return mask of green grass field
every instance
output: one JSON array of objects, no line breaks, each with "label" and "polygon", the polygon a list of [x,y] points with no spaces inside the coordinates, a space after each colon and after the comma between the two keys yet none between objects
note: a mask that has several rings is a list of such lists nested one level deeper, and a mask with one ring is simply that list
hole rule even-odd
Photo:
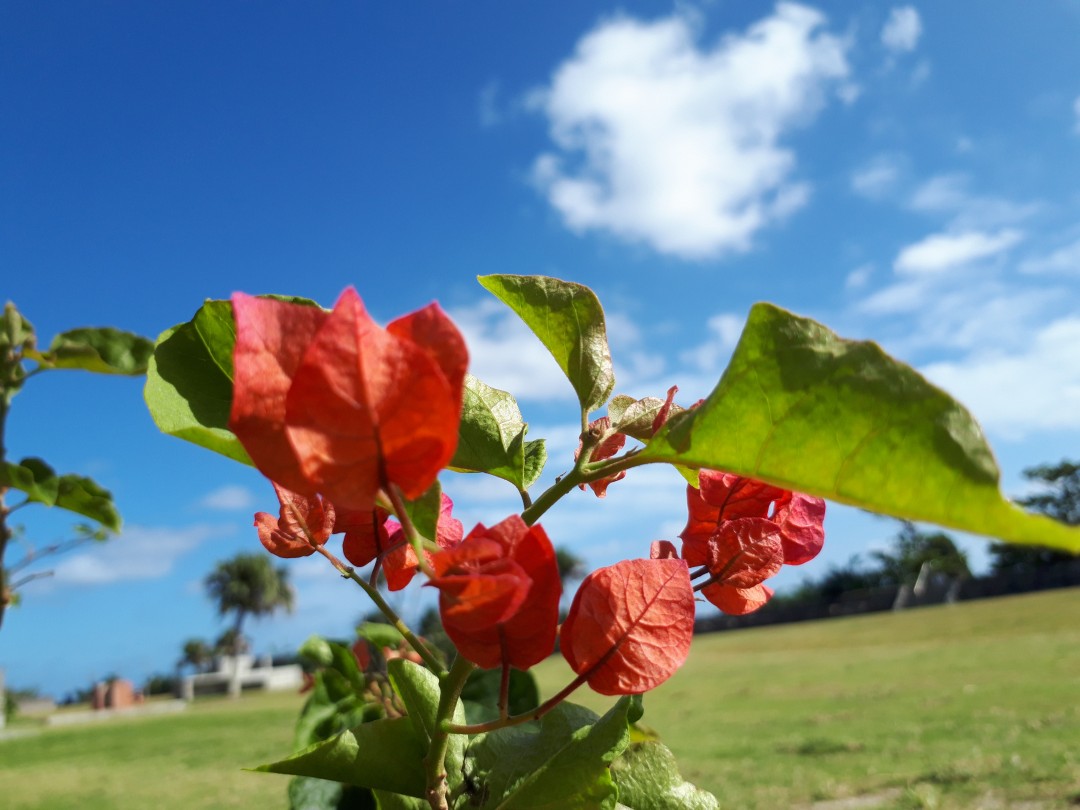
[{"label": "green grass field", "polygon": [[[725,808],[790,808],[854,797],[878,797],[877,803],[848,803],[849,807],[928,808],[1069,808],[1080,801],[1080,589],[890,614],[699,636],[687,665],[669,682],[646,698],[644,723],[656,730],[677,755],[686,777],[715,792]],[[282,808],[286,778],[242,772],[241,768],[279,757],[289,751],[293,721],[302,699],[294,694],[200,703],[184,714],[46,731],[38,736],[0,742],[0,807],[102,810],[229,808]],[[544,691],[552,692],[570,678],[562,659],[551,659],[537,670]],[[583,691],[574,698],[602,712],[610,701]]]}]

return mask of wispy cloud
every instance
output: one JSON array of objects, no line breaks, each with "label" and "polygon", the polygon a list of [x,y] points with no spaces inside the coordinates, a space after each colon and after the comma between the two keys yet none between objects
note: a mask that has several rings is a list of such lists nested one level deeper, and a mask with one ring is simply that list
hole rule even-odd
[{"label": "wispy cloud", "polygon": [[897,158],[890,156],[880,156],[852,173],[850,182],[852,190],[858,195],[872,199],[881,199],[894,189],[900,176],[901,165]]},{"label": "wispy cloud", "polygon": [[881,42],[890,52],[899,54],[912,51],[916,48],[922,33],[922,22],[918,12],[914,6],[905,6],[892,8],[881,32]]},{"label": "wispy cloud", "polygon": [[100,585],[133,580],[157,579],[169,574],[179,559],[210,538],[231,536],[236,530],[233,525],[198,524],[186,527],[163,527],[129,526],[115,538],[102,545],[95,545],[87,550],[63,558],[55,567],[53,582],[60,584],[83,585]]},{"label": "wispy cloud", "polygon": [[199,506],[207,509],[223,511],[237,511],[253,509],[256,505],[258,500],[248,487],[236,485],[226,485],[207,493],[199,502]]},{"label": "wispy cloud", "polygon": [[1074,133],[1080,135],[1080,96],[1077,96],[1073,103],[1074,123],[1074,127],[1073,129]]},{"label": "wispy cloud", "polygon": [[1020,268],[1021,272],[1034,275],[1049,274],[1056,274],[1080,276],[1080,238],[1045,255],[1030,258],[1021,263]]},{"label": "wispy cloud", "polygon": [[701,47],[692,18],[679,14],[650,22],[622,16],[604,21],[579,42],[575,54],[556,69],[549,86],[533,94],[534,106],[547,116],[556,150],[539,155],[533,166],[533,178],[569,228],[577,232],[601,230],[631,242],[645,242],[657,251],[689,259],[700,259],[748,249],[754,233],[805,205],[810,187],[792,178],[797,158],[779,142],[792,127],[810,122],[824,105],[827,91],[848,78],[847,42],[822,30],[826,20],[818,11],[797,4],[781,3],[773,14],[740,33],[730,33],[712,47]]},{"label": "wispy cloud", "polygon": [[1017,244],[1024,236],[1019,230],[1007,229],[993,233],[974,231],[934,234],[902,249],[895,261],[894,268],[900,274],[913,275],[934,274],[960,267],[1000,254]]}]

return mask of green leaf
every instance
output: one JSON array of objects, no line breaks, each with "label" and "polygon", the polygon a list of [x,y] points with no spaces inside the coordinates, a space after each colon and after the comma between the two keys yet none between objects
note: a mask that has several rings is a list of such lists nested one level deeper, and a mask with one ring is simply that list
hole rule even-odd
[{"label": "green leaf", "polygon": [[389,647],[396,648],[404,639],[402,633],[393,626],[388,624],[376,622],[364,622],[356,630],[358,637],[368,641],[377,648]]},{"label": "green leaf", "polygon": [[0,350],[7,349],[20,348],[32,343],[35,336],[34,329],[31,323],[19,312],[14,303],[9,301],[5,305],[3,312],[0,316]]},{"label": "green leaf", "polygon": [[520,489],[527,489],[539,476],[547,457],[543,440],[525,442],[527,428],[515,398],[507,392],[491,387],[472,375],[466,375],[458,447],[450,465],[451,469],[464,472],[483,472],[506,480]]},{"label": "green leaf", "polygon": [[111,493],[89,478],[81,476],[68,474],[61,476],[58,481],[58,489],[55,506],[80,515],[93,519],[112,531],[120,531],[122,523],[121,518],[113,502]]},{"label": "green leaf", "polygon": [[148,370],[144,396],[154,421],[163,432],[191,442],[246,464],[251,464],[250,459],[237,438],[228,428],[232,397],[232,381],[213,358],[220,354],[219,347],[213,353],[202,340],[195,325],[190,322],[171,328],[159,337]]},{"label": "green leaf", "polygon": [[1000,495],[998,467],[978,425],[966,409],[907,366],[889,357],[874,343],[842,340],[820,324],[765,303],[753,307],[739,344],[719,384],[700,407],[674,417],[643,451],[644,458],[726,471],[904,519],[929,522],[1018,543],[1032,543],[1080,552],[1080,530],[1023,511]]},{"label": "green leaf", "polygon": [[53,468],[39,458],[24,458],[18,464],[6,463],[0,464],[0,486],[9,487],[25,492],[29,501],[60,508],[90,518],[110,530],[119,532],[122,522],[110,492],[89,478],[72,474],[57,476]]},{"label": "green leaf", "polygon": [[530,488],[539,478],[546,464],[548,456],[545,439],[529,440],[524,443],[525,452],[523,486],[524,490]]},{"label": "green leaf", "polygon": [[718,810],[719,804],[713,795],[683,780],[678,770],[674,756],[668,748],[659,742],[632,743],[627,750],[614,761],[611,770],[619,791],[619,804],[633,810]]},{"label": "green leaf", "polygon": [[[426,668],[398,657],[387,662],[389,680],[404,704],[417,735],[422,740],[426,750],[438,726],[438,713],[441,689],[438,677]],[[445,761],[449,790],[454,791],[460,786],[464,778],[463,766],[468,738],[464,735],[452,734],[449,738]],[[457,724],[465,724],[464,710],[459,700],[450,721]]]},{"label": "green leaf", "polygon": [[27,356],[33,358],[44,367],[52,369],[79,369],[97,373],[136,376],[146,373],[149,360],[153,352],[153,343],[144,337],[110,327],[97,328],[80,328],[67,331],[56,336],[46,353],[27,352]]},{"label": "green leaf", "polygon": [[435,542],[437,535],[437,527],[441,509],[441,484],[437,481],[422,495],[414,501],[405,501],[405,508],[414,527],[421,536]]},{"label": "green leaf", "polygon": [[549,350],[574,387],[583,411],[589,413],[604,404],[614,387],[614,374],[606,333],[604,313],[594,293],[585,286],[548,277],[538,276],[489,275],[478,278],[479,283],[517,313]]},{"label": "green leaf", "polygon": [[629,743],[629,723],[640,717],[640,697],[623,697],[601,718],[580,706],[564,702],[543,717],[537,730],[534,724],[509,728],[487,734],[472,746],[477,771],[476,780],[482,785],[487,797],[484,807],[497,807],[501,810],[567,810],[591,808],[614,808],[618,790],[608,768]]},{"label": "green leaf", "polygon": [[223,300],[207,300],[197,312],[191,322],[215,364],[230,381],[234,379],[233,353],[236,341],[236,329],[231,302]]},{"label": "green leaf", "polygon": [[368,789],[342,785],[334,782],[306,777],[296,777],[290,780],[288,791],[289,810],[377,810],[378,805],[372,792]]},{"label": "green leaf", "polygon": [[[501,678],[501,671],[497,669],[486,670],[476,669],[470,675],[460,695],[468,724],[478,724],[497,719],[499,715],[498,702]],[[540,702],[539,688],[532,673],[511,669],[510,674],[508,694],[508,710],[510,715],[519,715],[536,708]]]},{"label": "green leaf", "polygon": [[[246,464],[252,463],[239,441],[228,428],[233,388],[233,357],[236,335],[231,301],[207,300],[190,321],[167,330],[159,336],[149,363],[144,397],[154,420],[162,432],[191,442]],[[319,306],[313,301],[303,297],[270,295],[265,297],[307,306]]]},{"label": "green leaf", "polygon": [[375,791],[379,810],[429,810],[430,804],[425,800],[399,794],[389,793],[385,791]]},{"label": "green leaf", "polygon": [[333,660],[333,653],[329,641],[322,637],[317,635],[312,635],[302,644],[298,651],[300,657],[308,659],[313,663],[320,666],[328,666],[332,664]]},{"label": "green leaf", "polygon": [[280,761],[251,769],[261,772],[313,777],[418,797],[424,796],[425,778],[422,761],[426,752],[423,742],[416,734],[409,718],[393,718],[364,723]]},{"label": "green leaf", "polygon": [[30,501],[54,506],[59,490],[59,478],[52,467],[39,458],[28,457],[23,459],[17,464],[8,462],[0,464],[0,486],[14,488],[24,492]]}]

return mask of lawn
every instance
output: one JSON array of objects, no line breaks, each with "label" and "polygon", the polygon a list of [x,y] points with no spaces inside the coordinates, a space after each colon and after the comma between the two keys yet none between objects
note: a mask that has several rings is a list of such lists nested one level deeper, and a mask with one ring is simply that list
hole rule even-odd
[{"label": "lawn", "polygon": [[[724,633],[697,638],[688,664],[670,681],[647,697],[644,723],[656,730],[677,755],[686,777],[715,792],[727,808],[785,808],[858,796],[880,796],[877,806],[895,808],[1068,808],[1080,803],[1080,590],[1070,590],[889,614]],[[0,741],[0,805],[7,810],[38,808],[110,809],[282,808],[285,778],[243,772],[239,769],[287,753],[299,696],[276,695],[197,704],[185,714],[46,731],[37,737]],[[551,693],[569,678],[566,665],[554,658],[537,669],[543,689]],[[610,701],[582,692],[575,698],[601,711]]]}]

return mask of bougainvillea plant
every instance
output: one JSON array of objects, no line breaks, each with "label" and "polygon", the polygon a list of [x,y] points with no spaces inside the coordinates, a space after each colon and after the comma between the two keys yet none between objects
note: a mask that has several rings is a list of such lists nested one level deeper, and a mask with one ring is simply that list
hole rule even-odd
[{"label": "bougainvillea plant", "polygon": [[[365,625],[354,647],[313,639],[301,651],[312,670],[311,695],[299,721],[295,754],[260,770],[295,775],[289,792],[293,807],[705,808],[717,806],[715,798],[683,781],[663,743],[631,734],[646,693],[672,676],[689,655],[699,600],[736,615],[759,609],[773,594],[765,582],[784,566],[805,564],[823,548],[825,499],[1005,539],[1080,551],[1080,532],[1023,512],[1000,496],[996,462],[966,409],[870,343],[841,340],[821,325],[764,303],[753,307],[728,369],[708,398],[683,407],[673,386],[663,397],[612,396],[615,382],[602,309],[590,289],[546,277],[486,276],[480,283],[521,317],[556,359],[578,396],[581,435],[569,469],[538,495],[531,492],[548,458],[544,439],[531,439],[514,397],[469,375],[466,344],[448,316],[435,304],[379,327],[350,288],[329,312],[304,299],[242,295],[204,304],[191,321],[168,330],[158,339],[145,392],[160,429],[256,467],[272,482],[279,506],[255,516],[258,538],[269,552],[285,558],[320,554],[383,611],[390,626]],[[560,582],[555,552],[541,521],[545,513],[580,486],[598,496],[645,464],[669,464],[687,480],[687,524],[679,538],[620,537],[629,558],[588,574],[559,624]],[[444,470],[494,475],[519,491],[523,509],[465,532],[438,480]],[[437,593],[440,616],[453,650],[449,660],[393,612],[379,588],[400,589],[418,575]],[[570,668],[566,688],[542,701],[527,671],[558,649]],[[567,701],[571,692],[584,686],[619,699],[602,718]]]}]

